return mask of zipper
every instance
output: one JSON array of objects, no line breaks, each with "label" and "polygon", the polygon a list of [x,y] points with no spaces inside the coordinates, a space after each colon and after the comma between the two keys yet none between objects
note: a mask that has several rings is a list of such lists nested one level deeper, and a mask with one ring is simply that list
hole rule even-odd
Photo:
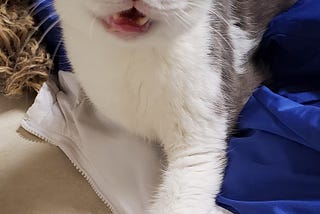
[{"label": "zipper", "polygon": [[[95,186],[93,181],[91,177],[79,167],[76,165],[74,161],[67,156],[70,161],[72,164],[77,170],[86,180],[99,198],[107,207],[111,212],[111,213],[115,213],[113,207],[108,201],[98,190]],[[26,131],[31,134],[43,141],[50,144],[55,145],[56,145],[53,141],[48,138],[43,136],[37,132],[28,127],[25,123],[21,123],[21,127]],[[22,137],[27,140],[32,141],[26,137]],[[23,121],[27,121],[26,117]]]}]

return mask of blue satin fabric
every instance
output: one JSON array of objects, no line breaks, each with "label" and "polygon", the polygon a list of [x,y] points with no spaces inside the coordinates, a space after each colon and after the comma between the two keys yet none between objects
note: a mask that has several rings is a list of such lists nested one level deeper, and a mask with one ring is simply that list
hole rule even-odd
[{"label": "blue satin fabric", "polygon": [[256,90],[244,108],[239,119],[239,133],[230,140],[228,150],[229,163],[227,168],[221,193],[217,198],[217,203],[235,213],[240,214],[320,214],[320,0],[300,0],[289,10],[281,14],[271,22],[262,42],[259,54],[270,66],[274,81],[272,85],[264,86]]},{"label": "blue satin fabric", "polygon": [[55,11],[53,4],[53,0],[35,0],[34,3],[33,13],[32,14],[39,27],[39,29],[45,36],[43,41],[46,46],[47,50],[53,56],[54,63],[54,67],[53,72],[56,73],[60,70],[65,71],[71,71],[72,69],[71,65],[67,57],[66,51],[64,47],[64,43],[62,38],[62,31],[58,22],[59,21],[59,17]]}]

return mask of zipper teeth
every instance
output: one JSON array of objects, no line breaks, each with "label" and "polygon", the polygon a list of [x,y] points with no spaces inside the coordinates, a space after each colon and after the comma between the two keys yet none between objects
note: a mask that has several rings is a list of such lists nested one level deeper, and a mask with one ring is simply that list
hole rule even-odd
[{"label": "zipper teeth", "polygon": [[[67,156],[70,161],[72,164],[77,170],[86,180],[99,198],[109,209],[112,213],[116,213],[114,211],[114,209],[104,197],[98,190],[95,186],[93,182],[91,177],[79,167],[77,166],[73,160],[72,160]],[[49,138],[47,138],[32,130],[22,123],[21,126],[24,129],[31,134],[46,142],[51,144],[56,145],[56,144],[52,142]],[[28,138],[27,140],[29,140]],[[33,140],[32,142],[34,142]]]},{"label": "zipper teeth", "polygon": [[19,129],[21,129],[26,132],[26,133],[31,135],[35,137],[36,138],[32,138],[32,139],[24,134],[25,133],[21,133],[20,130],[17,131],[19,132],[17,132],[21,138],[22,138],[30,143],[31,141],[31,143],[46,144],[47,142],[47,141],[37,136],[29,131],[27,131],[21,124],[21,127]]},{"label": "zipper teeth", "polygon": [[89,184],[96,194],[104,204],[108,207],[112,214],[113,212],[114,214],[114,210],[113,208],[100,192],[98,191],[93,182],[90,176],[89,176],[81,169],[68,157],[68,158],[70,161],[74,166],[86,180]]},{"label": "zipper teeth", "polygon": [[[25,126],[23,122],[21,125],[21,126],[24,130],[28,132],[34,136],[40,139],[41,140],[51,144],[55,145],[51,140],[41,135]],[[28,139],[27,137],[22,136],[23,138],[32,142],[39,143],[43,143],[35,140]],[[26,121],[25,118],[24,120]]]}]

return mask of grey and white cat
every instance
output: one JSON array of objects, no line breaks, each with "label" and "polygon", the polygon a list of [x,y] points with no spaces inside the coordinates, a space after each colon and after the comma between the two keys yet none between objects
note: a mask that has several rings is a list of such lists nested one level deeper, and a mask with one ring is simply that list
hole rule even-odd
[{"label": "grey and white cat", "polygon": [[252,71],[258,68],[250,56],[257,47],[266,25],[274,15],[292,4],[294,0],[233,0],[55,0],[55,7],[60,15],[68,54],[75,72],[90,99],[100,111],[112,120],[132,132],[151,140],[160,141],[168,160],[168,164],[162,175],[162,183],[159,187],[148,213],[155,214],[218,214],[223,212],[214,203],[214,199],[220,188],[226,160],[226,141],[231,123],[253,88],[259,84],[262,79]]}]

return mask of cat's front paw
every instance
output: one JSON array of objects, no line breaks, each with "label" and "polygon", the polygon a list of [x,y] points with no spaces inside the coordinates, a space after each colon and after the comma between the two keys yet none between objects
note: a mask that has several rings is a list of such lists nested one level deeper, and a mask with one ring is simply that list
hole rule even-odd
[{"label": "cat's front paw", "polygon": [[208,213],[202,213],[198,211],[200,210],[186,208],[178,207],[170,207],[163,205],[164,206],[158,205],[157,206],[153,206],[149,211],[148,214],[192,214],[196,213],[203,214],[210,214]]},{"label": "cat's front paw", "polygon": [[231,212],[223,208],[218,206],[219,205],[214,205],[208,214],[232,214]]},{"label": "cat's front paw", "polygon": [[[184,202],[177,200],[171,200],[173,201],[165,200],[160,200],[153,204],[148,213],[149,214],[214,214],[214,213],[209,212],[210,208],[210,206],[202,206],[204,205],[200,203],[202,202],[196,203],[195,203],[191,201],[184,201]],[[220,214],[221,213],[216,213],[216,214]],[[212,203],[214,203],[213,200]]]},{"label": "cat's front paw", "polygon": [[[200,205],[190,206],[190,204],[185,203],[175,203],[173,202],[160,204],[162,203],[157,202],[151,207],[147,213],[150,214],[232,214],[231,212],[223,208],[216,205],[215,205],[208,211],[207,209]],[[214,201],[211,202],[214,203]]]}]

